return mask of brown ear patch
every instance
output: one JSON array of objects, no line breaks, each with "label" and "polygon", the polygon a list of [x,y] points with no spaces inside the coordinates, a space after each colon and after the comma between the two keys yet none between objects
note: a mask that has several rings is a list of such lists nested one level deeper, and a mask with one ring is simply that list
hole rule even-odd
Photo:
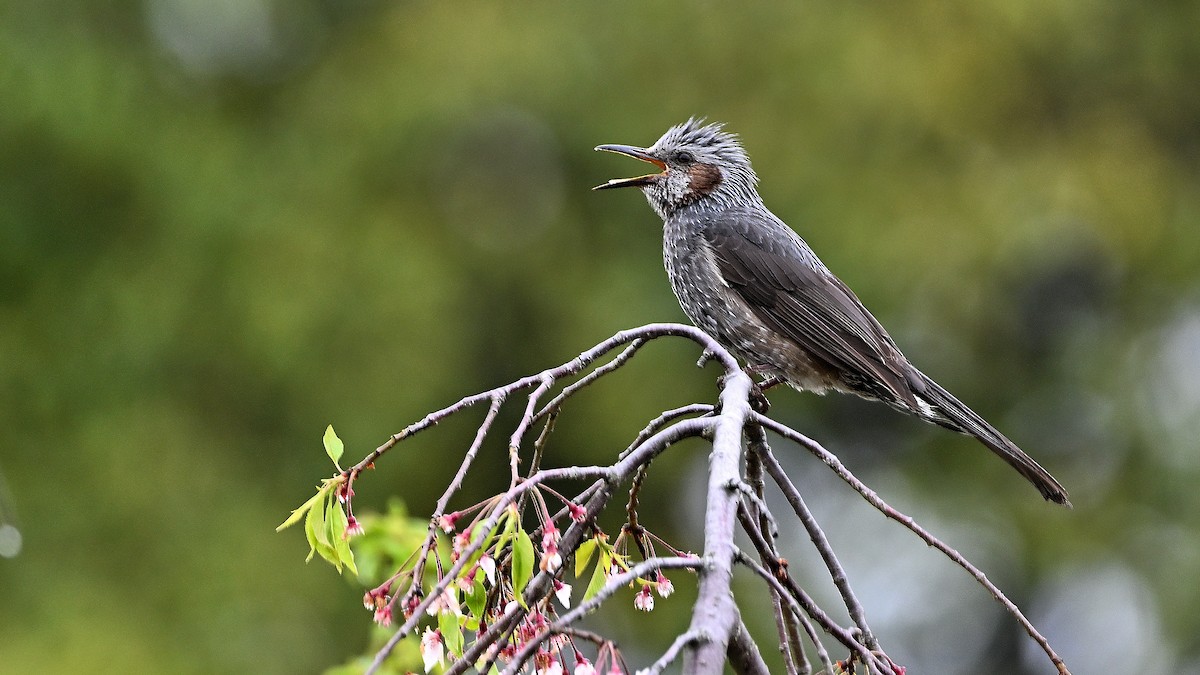
[{"label": "brown ear patch", "polygon": [[720,183],[722,179],[722,175],[720,170],[716,165],[705,163],[697,163],[688,168],[689,180],[689,185],[692,191],[698,195],[705,195],[713,191]]}]

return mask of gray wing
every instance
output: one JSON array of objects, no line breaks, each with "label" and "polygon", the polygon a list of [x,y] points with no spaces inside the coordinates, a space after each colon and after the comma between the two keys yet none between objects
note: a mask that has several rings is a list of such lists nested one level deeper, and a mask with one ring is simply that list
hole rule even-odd
[{"label": "gray wing", "polygon": [[915,395],[925,387],[883,328],[847,287],[812,256],[811,261],[804,258],[797,241],[783,223],[768,215],[750,210],[724,214],[705,223],[703,234],[715,257],[719,271],[728,286],[742,297],[762,321],[838,373],[844,383],[854,390],[891,403],[902,403],[914,411],[919,409]]}]

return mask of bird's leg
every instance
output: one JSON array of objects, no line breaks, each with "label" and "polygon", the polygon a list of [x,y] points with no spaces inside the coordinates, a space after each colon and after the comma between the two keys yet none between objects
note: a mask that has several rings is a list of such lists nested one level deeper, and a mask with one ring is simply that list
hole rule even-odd
[{"label": "bird's leg", "polygon": [[[775,375],[769,375],[760,381],[755,382],[755,376],[774,372],[774,368],[764,364],[748,365],[742,370],[751,377],[750,404],[753,410],[764,415],[769,409],[770,403],[763,392],[784,382]],[[717,381],[719,389],[723,389],[726,379],[726,375],[721,375]]]},{"label": "bird's leg", "polygon": [[[745,367],[745,372],[750,375],[753,383],[750,394],[750,404],[755,411],[761,414],[766,414],[771,404],[764,393],[769,389],[783,383],[783,380],[774,374],[775,368],[764,364],[757,364]],[[761,381],[753,382],[754,375],[766,375]]]},{"label": "bird's leg", "polygon": [[775,375],[769,375],[760,382],[758,383],[759,389],[763,392],[785,383],[783,379]]}]

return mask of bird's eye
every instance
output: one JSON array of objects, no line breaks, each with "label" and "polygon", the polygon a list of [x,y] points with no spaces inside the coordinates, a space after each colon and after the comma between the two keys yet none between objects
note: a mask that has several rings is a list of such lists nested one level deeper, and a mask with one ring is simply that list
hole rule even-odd
[{"label": "bird's eye", "polygon": [[692,164],[695,160],[694,156],[689,151],[680,151],[674,154],[675,161],[680,164]]}]

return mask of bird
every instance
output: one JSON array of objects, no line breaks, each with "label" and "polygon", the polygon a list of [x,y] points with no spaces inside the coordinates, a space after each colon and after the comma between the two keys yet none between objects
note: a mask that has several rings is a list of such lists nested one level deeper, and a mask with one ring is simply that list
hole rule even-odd
[{"label": "bird", "polygon": [[689,320],[745,363],[748,371],[781,381],[799,390],[822,394],[835,390],[878,401],[921,420],[976,438],[1036,487],[1045,500],[1070,507],[1067,490],[1045,469],[989,423],[910,363],[884,328],[845,283],[832,273],[799,235],[766,207],[757,189],[758,179],[738,136],[724,130],[724,125],[693,117],[673,127],[647,148],[609,143],[594,149],[624,155],[655,165],[659,172],[608,181],[593,190],[638,187],[664,223],[664,264],[675,295]]}]

